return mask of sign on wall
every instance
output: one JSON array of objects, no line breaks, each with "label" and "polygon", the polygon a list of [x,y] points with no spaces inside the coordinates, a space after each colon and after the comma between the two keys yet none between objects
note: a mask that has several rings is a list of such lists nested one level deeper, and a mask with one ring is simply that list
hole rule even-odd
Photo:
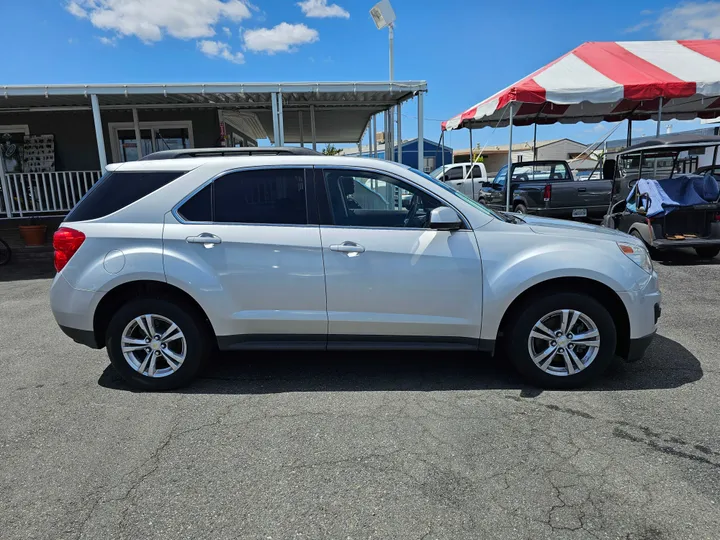
[{"label": "sign on wall", "polygon": [[24,137],[23,158],[23,172],[55,172],[54,135],[49,135],[27,135]]}]

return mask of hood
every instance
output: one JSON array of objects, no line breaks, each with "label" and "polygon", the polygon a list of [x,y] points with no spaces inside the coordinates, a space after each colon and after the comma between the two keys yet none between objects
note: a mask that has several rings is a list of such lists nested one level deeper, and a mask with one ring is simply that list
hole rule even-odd
[{"label": "hood", "polygon": [[618,241],[634,244],[640,243],[638,239],[625,233],[612,229],[596,225],[573,221],[549,218],[538,217],[529,215],[522,215],[521,217],[530,227],[536,233],[582,239],[598,239]]}]

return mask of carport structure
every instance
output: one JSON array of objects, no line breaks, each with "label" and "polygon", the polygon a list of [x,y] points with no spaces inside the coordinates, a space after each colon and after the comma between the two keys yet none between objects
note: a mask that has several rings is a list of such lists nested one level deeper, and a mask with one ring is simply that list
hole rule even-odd
[{"label": "carport structure", "polygon": [[[53,135],[54,166],[49,170],[26,170],[13,160],[14,170],[8,170],[7,161],[0,159],[0,178],[3,195],[0,199],[0,217],[20,217],[31,214],[68,212],[97,179],[108,162],[136,159],[152,151],[185,147],[256,146],[258,139],[268,139],[275,145],[298,144],[315,148],[321,143],[360,143],[367,130],[373,138],[372,120],[411,99],[417,96],[418,118],[422,119],[423,95],[428,89],[425,81],[396,81],[390,82],[228,83],[89,84],[0,86],[0,135],[13,150],[31,135]],[[422,124],[419,120],[418,131],[422,137]],[[394,129],[386,125],[386,134]],[[401,123],[397,122],[399,140]]]},{"label": "carport structure", "polygon": [[[585,43],[515,83],[443,123],[442,131],[463,128],[469,129],[472,142],[472,129],[489,126],[510,126],[510,148],[512,148],[512,125],[522,125],[584,122],[588,123],[628,121],[628,147],[630,143],[632,120],[658,120],[658,132],[661,119],[715,118],[720,114],[720,40],[680,40],[674,41],[597,42]],[[507,189],[506,210],[510,209],[511,189]],[[508,168],[512,162],[512,152],[508,151]]]}]

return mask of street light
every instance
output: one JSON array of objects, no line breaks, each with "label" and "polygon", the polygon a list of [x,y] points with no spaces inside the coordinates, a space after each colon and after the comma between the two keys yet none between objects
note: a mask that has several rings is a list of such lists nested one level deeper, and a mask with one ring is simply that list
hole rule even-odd
[{"label": "street light", "polygon": [[[370,14],[378,30],[381,30],[387,27],[389,31],[389,80],[392,84],[394,76],[394,31],[393,24],[396,19],[395,13],[391,5],[389,0],[381,0],[370,10]],[[391,107],[385,114],[385,159],[388,160],[388,149],[390,149],[390,161],[395,161],[393,136],[394,118],[394,109]],[[402,142],[400,139],[399,143],[401,146]]]}]

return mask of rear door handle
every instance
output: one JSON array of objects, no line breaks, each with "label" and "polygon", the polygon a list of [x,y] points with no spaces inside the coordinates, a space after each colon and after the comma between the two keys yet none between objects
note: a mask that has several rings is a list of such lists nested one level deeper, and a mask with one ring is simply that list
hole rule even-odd
[{"label": "rear door handle", "polygon": [[217,244],[221,244],[222,242],[221,238],[215,235],[210,233],[205,232],[195,236],[187,237],[186,240],[187,243],[196,244],[203,244],[205,248],[210,248]]},{"label": "rear door handle", "polygon": [[338,252],[346,253],[351,254],[357,254],[365,252],[365,248],[361,245],[354,242],[347,241],[340,244],[336,244],[330,245],[330,250]]},{"label": "rear door handle", "polygon": [[582,187],[584,188],[578,188],[578,192],[584,192],[588,189],[586,188]]}]

